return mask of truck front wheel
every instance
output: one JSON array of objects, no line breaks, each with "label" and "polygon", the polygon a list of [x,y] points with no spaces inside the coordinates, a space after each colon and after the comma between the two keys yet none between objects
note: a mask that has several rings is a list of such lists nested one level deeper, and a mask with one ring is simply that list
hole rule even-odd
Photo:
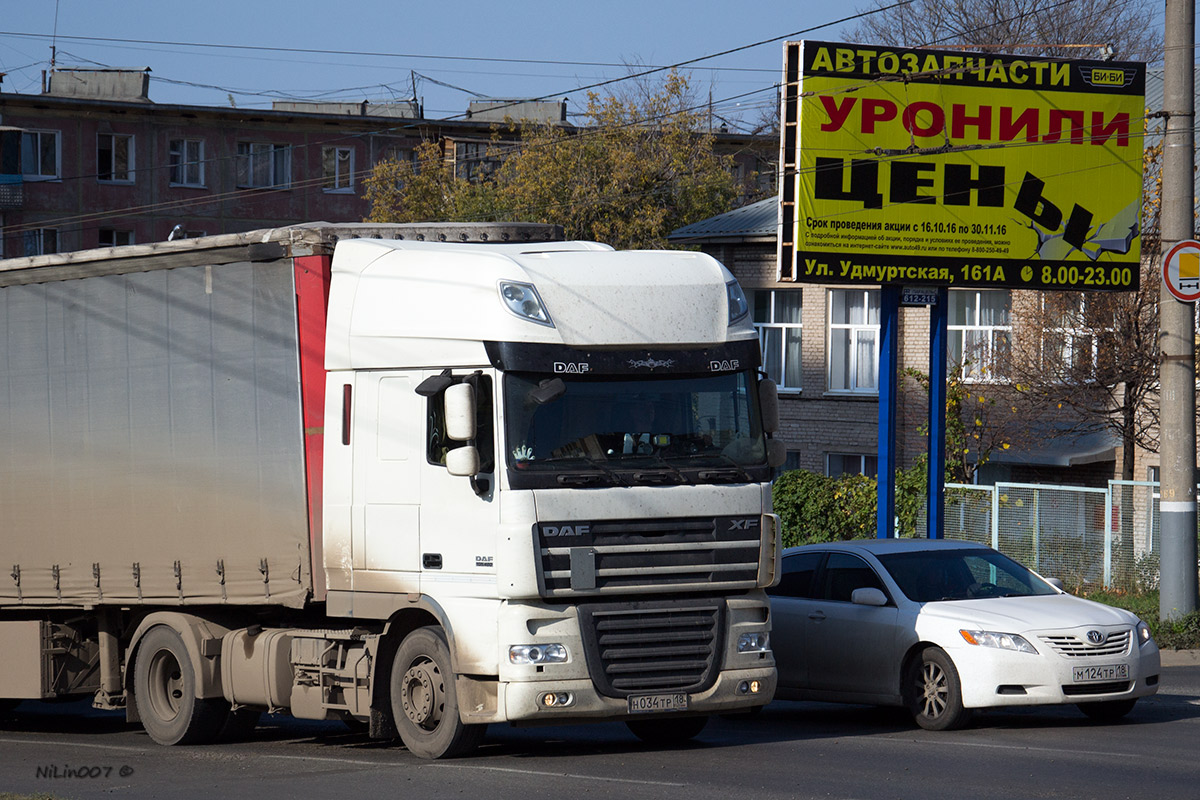
[{"label": "truck front wheel", "polygon": [[194,668],[182,639],[172,628],[160,625],[149,629],[139,645],[134,668],[134,691],[143,726],[154,741],[164,745],[205,743],[215,739],[226,719],[229,707],[222,698],[197,698]]},{"label": "truck front wheel", "polygon": [[448,645],[440,628],[430,626],[413,631],[400,643],[393,665],[390,684],[392,712],[403,743],[414,755],[429,759],[450,758],[467,754],[478,746],[486,730],[486,725],[467,725],[461,721],[457,701]]}]

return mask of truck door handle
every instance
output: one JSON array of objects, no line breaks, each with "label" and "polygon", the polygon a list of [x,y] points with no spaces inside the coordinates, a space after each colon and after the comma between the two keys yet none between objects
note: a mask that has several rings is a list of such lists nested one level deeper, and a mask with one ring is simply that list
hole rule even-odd
[{"label": "truck door handle", "polygon": [[826,619],[826,615],[822,612],[818,610],[811,613],[808,616],[809,619],[815,622],[821,622]]},{"label": "truck door handle", "polygon": [[423,567],[427,569],[442,569],[442,555],[438,553],[425,553],[423,556]]}]

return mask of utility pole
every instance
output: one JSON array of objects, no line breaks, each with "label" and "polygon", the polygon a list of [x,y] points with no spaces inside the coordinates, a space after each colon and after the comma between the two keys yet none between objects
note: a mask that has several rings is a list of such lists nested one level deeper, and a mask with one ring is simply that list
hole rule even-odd
[{"label": "utility pole", "polygon": [[[1197,547],[1195,351],[1194,305],[1175,299],[1164,282],[1160,290],[1160,508],[1161,530],[1160,571],[1160,619],[1177,620],[1197,609]],[[1194,238],[1194,50],[1195,12],[1194,0],[1165,0],[1164,111],[1166,115],[1162,176],[1161,253],[1167,253],[1177,242]]]}]

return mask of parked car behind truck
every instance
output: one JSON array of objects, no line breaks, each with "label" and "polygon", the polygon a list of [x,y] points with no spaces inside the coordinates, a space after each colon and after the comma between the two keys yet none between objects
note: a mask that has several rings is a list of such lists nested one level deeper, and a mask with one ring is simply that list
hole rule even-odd
[{"label": "parked car behind truck", "polygon": [[223,728],[252,725],[259,711],[367,722],[373,737],[399,736],[410,750],[429,759],[469,752],[488,724],[624,720],[644,739],[694,736],[710,713],[752,709],[771,700],[775,681],[765,588],[777,579],[779,534],[767,480],[779,454],[773,386],[759,378],[757,340],[742,293],[728,271],[706,255],[678,252],[617,252],[596,243],[556,242],[548,226],[312,226],[0,261],[0,386],[7,397],[0,415],[0,562],[12,568],[0,585],[0,699],[93,696],[99,707],[123,708],[162,745],[210,741]]}]

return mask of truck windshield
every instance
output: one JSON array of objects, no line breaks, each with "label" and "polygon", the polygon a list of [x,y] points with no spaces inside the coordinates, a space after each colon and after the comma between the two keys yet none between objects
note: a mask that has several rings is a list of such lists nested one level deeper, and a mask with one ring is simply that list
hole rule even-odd
[{"label": "truck windshield", "polygon": [[758,408],[756,385],[749,371],[695,376],[643,377],[633,379],[562,376],[548,381],[544,375],[510,373],[505,377],[506,453],[510,475],[592,475],[578,483],[621,484],[644,482],[698,482],[710,480],[751,480],[747,469],[765,467],[765,448]]}]

